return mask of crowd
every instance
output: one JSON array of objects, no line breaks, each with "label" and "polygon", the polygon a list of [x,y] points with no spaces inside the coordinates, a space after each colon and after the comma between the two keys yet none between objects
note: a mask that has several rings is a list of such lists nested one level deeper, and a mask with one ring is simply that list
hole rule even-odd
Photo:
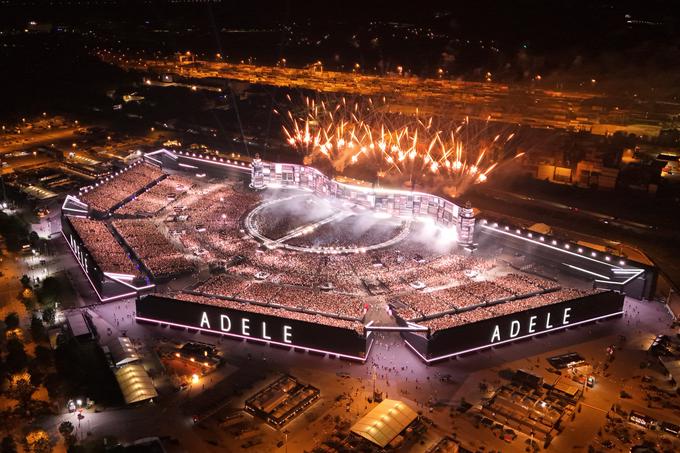
[{"label": "crowd", "polygon": [[362,319],[365,313],[365,308],[359,298],[341,294],[324,292],[314,289],[301,287],[285,286],[268,282],[250,281],[231,275],[218,275],[207,280],[192,290],[203,295],[215,295],[267,305],[283,307],[294,310],[310,311],[329,316],[335,316],[357,320]]},{"label": "crowd", "polygon": [[158,226],[151,220],[118,220],[111,223],[115,229],[154,278],[165,278],[174,276],[194,269],[193,264],[188,261],[183,253],[179,252],[171,242],[160,232]]},{"label": "crowd", "polygon": [[476,281],[460,286],[459,288],[472,296],[485,302],[491,302],[500,300],[512,296],[510,292],[495,283],[495,281],[490,281],[486,280],[484,281]]},{"label": "crowd", "polygon": [[183,199],[183,206],[176,207],[179,219],[186,215],[185,220],[175,222],[171,227],[184,232],[180,237],[180,241],[187,250],[202,250],[207,252],[203,259],[208,262],[226,259],[235,255],[245,255],[254,249],[252,241],[244,240],[245,233],[239,232],[239,221],[242,215],[253,207],[258,198],[257,194],[249,192],[238,191],[229,186],[217,185],[207,188],[194,188]]},{"label": "crowd", "polygon": [[559,288],[559,284],[554,281],[539,277],[527,274],[517,274],[513,273],[494,280],[495,284],[505,289],[515,295],[529,294],[537,291],[557,289]]},{"label": "crowd", "polygon": [[[455,311],[473,313],[465,316],[480,316],[509,309],[510,305],[499,303],[490,307],[482,307],[508,298],[528,295],[555,288],[555,282],[523,274],[512,274],[493,279],[486,275],[479,281],[478,274],[496,274],[497,258],[474,255],[438,253],[428,248],[421,233],[411,237],[397,246],[365,254],[329,255],[294,253],[280,249],[258,249],[241,227],[242,217],[260,201],[259,195],[229,184],[193,185],[185,178],[169,176],[115,212],[120,214],[153,216],[166,211],[175,212],[166,218],[166,225],[185,249],[192,251],[204,261],[228,263],[233,256],[243,256],[241,263],[229,269],[229,274],[213,277],[194,289],[196,293],[253,302],[252,306],[282,307],[290,312],[309,311],[332,317],[363,319],[366,308],[355,295],[364,293],[369,281],[377,283],[398,296],[402,316],[407,312],[414,319]],[[154,277],[172,276],[193,269],[192,265],[164,234],[159,224],[148,220],[118,220],[113,222],[115,228]],[[318,226],[315,230],[291,239],[288,243],[309,246],[363,246],[382,242],[396,235],[403,225],[377,221],[372,217],[365,222],[359,214]],[[301,197],[300,201],[290,205],[264,207],[255,218],[258,230],[274,240],[299,227],[332,215],[334,211],[310,197]],[[154,167],[145,164],[135,167],[114,179],[128,180],[128,174],[143,174]],[[185,192],[180,205],[175,204],[163,211],[179,192]],[[546,295],[543,299],[525,298],[526,303],[539,303],[551,297]],[[98,188],[113,186],[111,180]],[[414,290],[421,287],[429,288],[425,292]]]},{"label": "crowd", "polygon": [[335,292],[344,293],[357,293],[361,292],[361,283],[353,270],[349,256],[337,255],[321,257],[321,263],[316,280],[317,286],[331,285]]},{"label": "crowd", "polygon": [[235,298],[237,298],[242,290],[249,285],[249,281],[229,275],[217,275],[203,282],[194,288],[194,291],[203,293]]},{"label": "crowd", "polygon": [[[240,220],[259,200],[257,195],[229,185],[195,186],[182,200],[182,207],[176,207],[178,220],[168,224],[185,249],[194,251],[205,262],[227,261],[235,255],[245,256],[249,272],[234,269],[235,273],[254,274],[261,271],[269,274],[267,281],[285,285],[321,288],[348,294],[362,294],[368,286],[365,281],[378,279],[377,283],[392,293],[411,291],[422,283],[429,288],[446,285],[465,278],[461,272],[470,268],[480,272],[495,267],[495,259],[434,253],[421,244],[412,244],[410,238],[395,247],[364,254],[324,255],[291,252],[281,249],[269,250],[257,249],[255,244],[241,228]],[[355,245],[379,242],[384,239],[381,235],[393,236],[402,225],[377,222],[373,216],[364,223],[360,214],[320,226],[309,234],[300,236],[288,241],[308,245],[327,234],[337,238],[337,242],[322,241],[320,245],[340,244]],[[259,229],[269,237],[278,238],[298,227],[326,217],[333,213],[322,203],[317,207],[314,197],[302,197],[290,205],[264,206],[254,219]],[[357,223],[365,227],[358,228]]]},{"label": "crowd", "polygon": [[586,291],[568,288],[536,295],[490,306],[480,307],[467,311],[446,315],[425,321],[421,323],[429,328],[431,333],[440,330],[459,326],[524,311],[573,299],[595,293],[596,291]]},{"label": "crowd", "polygon": [[120,215],[143,216],[151,216],[157,213],[188,190],[192,183],[189,179],[175,175],[170,175],[130,201],[117,209],[115,213]]},{"label": "crowd", "polygon": [[317,313],[359,320],[363,319],[366,309],[360,298],[334,293],[321,292],[321,291],[303,288],[282,287],[275,298],[272,303],[289,308],[312,311]]},{"label": "crowd", "polygon": [[179,299],[188,301],[244,311],[279,317],[317,324],[353,330],[360,334],[364,334],[363,324],[362,322],[333,317],[317,314],[289,310],[285,308],[271,305],[261,305],[226,299],[221,299],[193,294],[181,293],[174,296]]},{"label": "crowd", "polygon": [[137,276],[139,272],[123,248],[108,229],[105,223],[78,217],[69,217],[70,222],[101,270],[108,272],[127,274]]},{"label": "crowd", "polygon": [[459,273],[456,278],[461,284],[425,293],[421,292],[401,295],[397,299],[413,313],[417,314],[416,318],[426,317],[449,311],[456,310],[462,311],[477,306],[499,302],[508,298],[526,296],[545,291],[550,291],[560,288],[555,282],[531,275],[511,273],[491,280],[471,281]]},{"label": "crowd", "polygon": [[88,204],[91,208],[101,212],[108,212],[116,205],[132,195],[163,176],[163,172],[156,166],[144,162],[136,164],[122,171],[83,193],[80,197],[81,201]]}]

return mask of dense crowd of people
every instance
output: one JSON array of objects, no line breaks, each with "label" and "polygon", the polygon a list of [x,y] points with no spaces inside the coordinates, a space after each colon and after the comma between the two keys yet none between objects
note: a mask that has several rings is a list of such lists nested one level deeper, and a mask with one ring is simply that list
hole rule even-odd
[{"label": "dense crowd of people", "polygon": [[[399,302],[410,309],[411,314],[415,313],[417,318],[431,316],[436,314],[454,310],[460,311],[481,305],[496,303],[512,297],[528,296],[540,292],[558,289],[559,285],[552,281],[542,278],[526,274],[511,273],[491,280],[475,281],[468,280],[462,284],[430,292],[407,294],[398,297]],[[459,275],[458,280],[463,280],[464,276]]]},{"label": "dense crowd of people", "polygon": [[479,307],[471,310],[445,315],[424,321],[419,323],[429,328],[431,333],[441,330],[494,318],[558,303],[598,292],[598,290],[589,291],[567,288],[553,291],[490,306]]},{"label": "dense crowd of people", "polygon": [[179,252],[166,236],[161,233],[158,227],[152,220],[118,220],[111,222],[114,228],[154,278],[165,278],[191,271],[195,268],[192,263],[187,260],[183,253]]},{"label": "dense crowd of people", "polygon": [[175,175],[170,175],[153,186],[141,194],[135,197],[127,203],[115,210],[116,214],[128,216],[151,216],[157,213],[188,190],[193,183],[189,179]]},{"label": "dense crowd of people", "polygon": [[556,281],[528,274],[518,274],[512,273],[496,279],[493,281],[496,285],[501,287],[515,295],[529,294],[536,291],[558,289],[559,285]]},{"label": "dense crowd of people", "polygon": [[[369,306],[359,297],[368,294],[386,294],[401,318],[416,321],[430,328],[431,332],[556,303],[585,295],[584,291],[560,288],[555,281],[524,273],[508,273],[495,255],[452,253],[430,247],[431,238],[415,227],[404,230],[406,224],[377,221],[374,216],[355,213],[324,223],[288,240],[291,245],[330,247],[361,247],[383,242],[405,231],[410,231],[408,238],[397,245],[367,253],[332,255],[293,252],[279,248],[270,249],[258,245],[243,229],[243,218],[261,200],[260,196],[233,183],[208,184],[173,175],[164,178],[161,170],[147,163],[139,163],[81,195],[81,199],[98,211],[108,211],[132,195],[156,182],[147,190],[116,210],[115,214],[149,219],[112,220],[111,224],[137,259],[154,278],[165,278],[196,270],[193,261],[220,265],[226,274],[216,275],[177,296],[181,299],[349,329],[363,333],[362,321]],[[337,211],[311,196],[302,196],[295,204],[263,208],[255,218],[257,229],[267,237],[278,239],[299,228],[332,216]],[[72,218],[74,228],[84,241],[99,266],[106,271],[139,275],[135,263],[104,222]],[[187,258],[188,251],[199,258]]]},{"label": "dense crowd of people", "polygon": [[228,297],[237,298],[243,289],[251,283],[247,280],[227,275],[218,275],[203,282],[194,288],[194,291],[202,293],[218,295]]},{"label": "dense crowd of people", "polygon": [[258,194],[237,190],[230,186],[216,185],[208,188],[203,187],[191,189],[182,200],[182,206],[173,206],[176,220],[168,224],[168,228],[182,232],[179,239],[185,249],[204,253],[202,259],[207,262],[212,262],[227,259],[232,256],[246,254],[253,251],[254,245],[238,228],[240,218],[252,207],[258,199]]},{"label": "dense crowd of people", "polygon": [[192,292],[204,295],[214,295],[265,304],[283,307],[294,310],[303,310],[331,316],[337,316],[350,319],[362,319],[366,308],[359,298],[336,293],[323,292],[319,290],[297,286],[285,286],[268,282],[251,281],[232,275],[218,275],[207,280],[194,288]]},{"label": "dense crowd of people", "polygon": [[78,217],[69,217],[72,226],[83,242],[101,270],[109,272],[138,276],[139,272],[124,249],[109,230],[105,223]]},{"label": "dense crowd of people", "polygon": [[363,319],[366,309],[360,298],[353,297],[334,293],[330,293],[304,288],[282,287],[272,302],[273,303],[285,307],[311,311],[322,314],[337,316],[353,319]]},{"label": "dense crowd of people", "polygon": [[[236,255],[245,257],[245,265],[234,267],[233,272],[253,275],[259,272],[269,273],[268,282],[286,285],[320,288],[347,294],[365,294],[371,280],[388,292],[395,293],[415,290],[422,284],[430,288],[447,285],[465,278],[461,272],[470,269],[480,273],[495,266],[495,259],[443,254],[429,250],[425,244],[415,243],[409,238],[396,246],[363,254],[329,255],[290,252],[283,249],[258,249],[254,241],[240,229],[240,222],[246,213],[254,207],[259,199],[257,195],[226,184],[192,188],[182,200],[181,206],[173,204],[177,220],[167,224],[172,234],[176,235],[186,250],[194,251],[205,262],[226,262]],[[307,206],[318,202],[311,197],[301,196],[288,206],[265,206],[254,216],[259,230],[274,238],[283,236],[294,229],[326,217],[332,213],[323,204]],[[363,222],[364,229],[355,228],[354,222],[362,218],[360,214],[320,226],[316,231],[293,238],[308,246],[320,232],[326,231],[326,225],[333,225],[334,235],[350,239],[355,246],[358,233],[373,244],[377,237],[371,237],[374,231],[384,234],[383,227],[390,231],[388,237],[403,226],[393,223],[376,221],[374,217]]]},{"label": "dense crowd of people", "polygon": [[80,199],[94,209],[101,212],[107,212],[126,199],[163,176],[161,169],[149,163],[141,162],[121,171],[105,180],[97,184],[80,195]]},{"label": "dense crowd of people", "polygon": [[298,311],[294,311],[281,307],[270,305],[261,305],[227,299],[222,299],[194,294],[182,293],[173,296],[178,299],[198,303],[212,305],[220,307],[279,317],[317,324],[353,330],[360,334],[364,334],[364,327],[362,322]]}]

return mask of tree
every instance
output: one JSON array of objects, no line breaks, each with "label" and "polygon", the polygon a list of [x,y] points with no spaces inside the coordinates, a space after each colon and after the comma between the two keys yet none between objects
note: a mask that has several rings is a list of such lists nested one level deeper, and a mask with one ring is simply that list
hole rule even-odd
[{"label": "tree", "polygon": [[15,312],[11,312],[6,316],[4,320],[7,330],[11,330],[15,329],[19,326],[20,322],[19,315]]},{"label": "tree", "polygon": [[31,245],[34,249],[38,249],[40,240],[39,236],[36,231],[31,231],[28,236],[29,241]]},{"label": "tree", "polygon": [[60,433],[63,437],[65,442],[68,447],[74,445],[76,440],[73,434],[74,428],[73,424],[69,421],[65,421],[60,424],[58,429]]},{"label": "tree", "polygon": [[51,373],[44,378],[43,383],[48,393],[49,399],[53,401],[60,397],[62,394],[62,384],[60,376],[56,373]]},{"label": "tree", "polygon": [[28,451],[35,453],[50,453],[52,450],[52,445],[50,441],[49,435],[43,430],[30,432],[26,437],[26,444],[28,447]]},{"label": "tree", "polygon": [[30,287],[30,278],[28,275],[24,274],[21,278],[20,281],[22,285],[26,288]]},{"label": "tree", "polygon": [[56,309],[52,306],[48,306],[43,310],[42,317],[43,320],[46,325],[49,326],[53,325],[55,321]]},{"label": "tree", "polygon": [[18,401],[21,406],[25,407],[31,399],[32,394],[35,392],[36,388],[31,382],[31,376],[27,373],[17,373],[19,374],[12,375],[9,380],[9,384],[7,392],[7,396]]},{"label": "tree", "polygon": [[22,342],[14,338],[7,341],[7,350],[6,363],[7,369],[11,372],[16,372],[25,368],[28,361],[27,355]]},{"label": "tree", "polygon": [[32,337],[35,342],[42,342],[48,340],[47,332],[44,325],[41,319],[34,315],[31,320],[31,324],[30,328]]},{"label": "tree", "polygon": [[73,424],[69,421],[63,421],[59,426],[59,432],[64,436],[66,436],[72,434],[74,430],[74,428]]},{"label": "tree", "polygon": [[2,212],[0,215],[0,233],[5,239],[7,250],[14,252],[21,250],[21,243],[24,241],[28,234],[26,226],[18,216],[14,215],[10,216]]},{"label": "tree", "polygon": [[53,305],[58,301],[61,288],[60,282],[57,278],[49,276],[45,278],[40,289],[38,293],[38,297],[40,302],[43,306],[48,306]]},{"label": "tree", "polygon": [[48,437],[39,439],[31,445],[31,451],[34,453],[52,453],[53,447]]},{"label": "tree", "polygon": [[41,345],[37,345],[34,350],[35,359],[36,363],[41,370],[44,370],[50,367],[53,363],[54,355],[52,350],[48,347]]},{"label": "tree", "polygon": [[4,437],[0,443],[0,453],[17,453],[17,445],[14,439],[11,435],[8,435]]},{"label": "tree", "polygon": [[29,285],[29,287],[25,287],[19,292],[17,296],[17,300],[25,306],[28,312],[34,312],[35,308],[34,294],[32,290]]}]

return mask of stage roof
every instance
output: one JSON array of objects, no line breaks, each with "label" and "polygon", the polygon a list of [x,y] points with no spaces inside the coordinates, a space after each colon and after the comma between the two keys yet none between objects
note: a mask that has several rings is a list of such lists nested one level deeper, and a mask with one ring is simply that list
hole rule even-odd
[{"label": "stage roof", "polygon": [[351,429],[352,432],[366,439],[383,448],[388,444],[413,422],[417,417],[417,413],[404,403],[396,400],[386,399],[353,425]]}]

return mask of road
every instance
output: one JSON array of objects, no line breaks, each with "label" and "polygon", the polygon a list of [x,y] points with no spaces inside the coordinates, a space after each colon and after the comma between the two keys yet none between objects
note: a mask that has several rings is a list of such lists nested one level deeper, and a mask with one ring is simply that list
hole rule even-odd
[{"label": "road", "polygon": [[0,154],[5,154],[17,151],[25,150],[27,148],[43,145],[48,145],[58,141],[69,139],[74,136],[74,132],[79,128],[73,127],[62,129],[53,129],[42,131],[35,133],[29,132],[18,135],[13,135],[12,138],[4,137],[0,142]]}]

